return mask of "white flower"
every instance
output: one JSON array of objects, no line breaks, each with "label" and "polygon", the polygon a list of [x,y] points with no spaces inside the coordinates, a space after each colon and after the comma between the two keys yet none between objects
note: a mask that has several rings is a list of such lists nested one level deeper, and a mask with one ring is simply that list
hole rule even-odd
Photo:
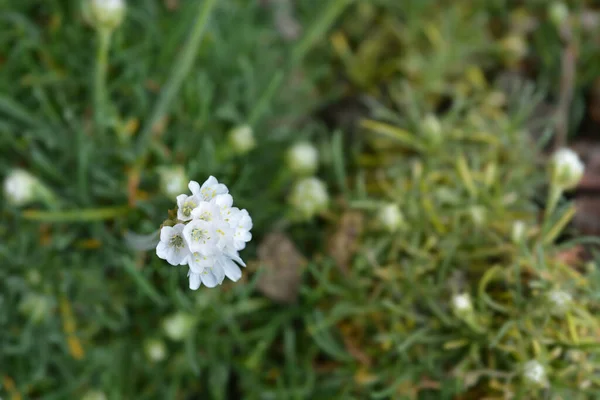
[{"label": "white flower", "polygon": [[181,312],[179,312],[168,317],[164,320],[162,325],[166,335],[172,340],[179,341],[185,338],[190,332],[193,327],[194,323],[192,316]]},{"label": "white flower", "polygon": [[551,290],[547,295],[548,300],[552,306],[551,311],[556,314],[556,313],[561,314],[568,310],[571,304],[573,299],[571,295],[565,291],[559,290]]},{"label": "white flower", "polygon": [[314,145],[307,142],[302,142],[294,145],[288,150],[287,159],[288,166],[292,172],[298,175],[309,175],[315,172],[318,166],[318,152]]},{"label": "white flower", "polygon": [[541,386],[545,386],[547,382],[546,372],[544,367],[541,363],[536,360],[530,360],[524,364],[523,369],[523,377],[528,383]]},{"label": "white flower", "polygon": [[183,224],[178,224],[172,227],[166,225],[161,229],[160,240],[156,248],[156,252],[158,257],[165,260],[173,265],[181,265],[186,259],[190,252],[183,233],[185,225]]},{"label": "white flower", "polygon": [[453,296],[452,301],[452,306],[455,312],[459,314],[469,313],[472,309],[472,304],[469,293],[463,293]]},{"label": "white flower", "polygon": [[159,339],[147,339],[144,344],[144,348],[146,355],[148,359],[154,362],[159,362],[163,361],[166,357],[167,350],[165,345],[163,341]]},{"label": "white flower", "polygon": [[6,199],[15,205],[19,206],[27,204],[36,200],[36,189],[40,184],[37,178],[32,175],[28,172],[22,169],[13,169],[5,179],[4,182],[4,192]]},{"label": "white flower", "polygon": [[525,233],[526,227],[524,222],[519,220],[518,220],[513,223],[511,237],[513,243],[518,244],[522,242],[525,237]]},{"label": "white flower", "polygon": [[191,252],[198,252],[204,255],[211,255],[215,253],[217,248],[217,244],[219,239],[215,230],[214,224],[205,220],[195,219],[186,224],[183,230],[183,235],[188,245]]},{"label": "white flower", "polygon": [[210,201],[218,195],[227,194],[228,190],[227,186],[219,183],[215,177],[211,176],[201,186],[195,181],[190,181],[188,186],[193,195],[198,196],[198,198],[204,201]]},{"label": "white flower", "polygon": [[126,9],[126,5],[124,0],[90,0],[91,4],[90,5],[91,16],[94,24],[97,28],[112,30],[119,26],[122,22],[124,18]]},{"label": "white flower", "polygon": [[177,218],[181,221],[188,221],[192,219],[192,215],[191,214],[194,209],[199,206],[201,201],[197,195],[189,196],[185,194],[181,194],[176,197],[178,210],[177,213]]},{"label": "white flower", "polygon": [[230,131],[228,136],[229,142],[235,152],[240,154],[244,154],[248,152],[254,148],[256,144],[252,128],[247,125],[243,125],[235,128]]},{"label": "white flower", "polygon": [[584,170],[584,165],[577,154],[573,150],[566,148],[562,148],[554,153],[551,160],[552,176],[553,182],[562,189],[567,190],[575,188],[583,176]]},{"label": "white flower", "polygon": [[379,222],[384,229],[390,232],[393,232],[400,228],[404,223],[404,218],[397,204],[390,203],[390,204],[385,205],[380,208],[377,217]]},{"label": "white flower", "polygon": [[237,251],[241,250],[245,248],[247,242],[249,242],[252,238],[250,231],[253,226],[252,221],[247,210],[244,209],[239,211],[237,221],[235,225],[234,239],[234,246]]},{"label": "white flower", "polygon": [[289,201],[297,213],[304,219],[309,219],[318,213],[325,210],[328,206],[329,198],[325,184],[317,178],[313,177],[309,177],[301,180],[294,185],[290,194]]},{"label": "white flower", "polygon": [[179,165],[174,166],[165,166],[158,168],[158,172],[160,179],[160,186],[163,193],[169,197],[174,198],[180,193],[185,190],[186,186],[187,179],[184,168]]}]

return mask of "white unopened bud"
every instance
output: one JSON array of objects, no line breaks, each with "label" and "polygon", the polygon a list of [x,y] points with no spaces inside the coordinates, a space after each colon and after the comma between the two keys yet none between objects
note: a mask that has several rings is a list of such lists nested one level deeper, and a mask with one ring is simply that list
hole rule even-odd
[{"label": "white unopened bud", "polygon": [[54,196],[52,193],[39,179],[23,169],[17,168],[9,172],[4,181],[3,187],[4,195],[8,202],[16,206],[23,206],[33,202],[40,201],[48,203],[52,203],[55,201]]},{"label": "white unopened bud", "polygon": [[174,198],[180,194],[187,191],[187,185],[189,180],[182,165],[175,165],[173,166],[164,166],[157,168],[160,180],[160,187],[162,192],[167,196],[171,198]]},{"label": "white unopened bud", "polygon": [[552,177],[553,183],[564,190],[572,189],[576,187],[583,176],[585,166],[577,154],[573,150],[566,148],[562,148],[554,153],[551,161]]},{"label": "white unopened bud", "polygon": [[90,15],[92,22],[97,29],[103,29],[111,31],[117,28],[122,22],[125,16],[126,6],[125,0],[87,0],[90,1],[89,7]]},{"label": "white unopened bud", "polygon": [[247,125],[243,125],[235,128],[230,131],[228,136],[228,140],[234,151],[239,154],[244,154],[250,151],[256,146],[256,142],[254,136],[253,131],[251,127]]},{"label": "white unopened bud", "polygon": [[438,144],[442,142],[442,128],[441,124],[439,120],[436,116],[432,114],[428,114],[422,121],[422,130],[426,137],[430,142],[434,144]]},{"label": "white unopened bud", "polygon": [[477,227],[484,225],[486,221],[486,216],[487,212],[485,208],[482,206],[475,205],[475,206],[470,207],[469,211],[473,222]]},{"label": "white unopened bud", "polygon": [[296,144],[290,148],[287,154],[287,163],[291,171],[297,175],[309,175],[315,172],[318,166],[318,150],[311,143],[306,142]]},{"label": "white unopened bud", "polygon": [[21,302],[19,306],[19,311],[24,315],[30,318],[32,321],[37,323],[42,321],[50,314],[50,310],[52,307],[52,302],[47,296],[35,294],[28,294]]},{"label": "white unopened bud", "polygon": [[383,206],[379,209],[377,217],[380,224],[384,229],[390,232],[394,232],[404,225],[404,218],[402,214],[398,205],[392,203]]},{"label": "white unopened bud", "polygon": [[172,340],[176,341],[180,341],[184,339],[190,332],[194,324],[193,318],[190,315],[179,312],[166,318],[163,322],[163,328],[167,336]]},{"label": "white unopened bud", "polygon": [[472,304],[470,296],[468,293],[462,293],[453,296],[452,301],[452,307],[455,313],[459,315],[464,315],[470,313],[472,310]]},{"label": "white unopened bud", "polygon": [[288,200],[294,209],[302,219],[309,219],[328,208],[329,196],[327,192],[326,186],[320,179],[313,177],[309,177],[298,181],[293,187]]},{"label": "white unopened bud", "polygon": [[513,223],[511,237],[513,243],[518,244],[522,242],[524,240],[525,236],[526,224],[522,221],[518,220]]},{"label": "white unopened bud", "polygon": [[91,390],[87,392],[86,392],[82,398],[82,400],[107,400],[107,396],[101,391],[97,390]]},{"label": "white unopened bud", "polygon": [[564,291],[560,290],[551,290],[547,295],[548,301],[551,305],[550,310],[555,314],[562,314],[567,311],[570,307],[572,303],[572,296],[568,293]]},{"label": "white unopened bud", "polygon": [[549,5],[548,10],[548,16],[550,20],[556,27],[560,28],[565,21],[566,21],[569,16],[569,10],[567,6],[561,1],[555,1]]},{"label": "white unopened bud", "polygon": [[524,38],[520,35],[511,35],[504,38],[500,43],[501,46],[507,61],[512,62],[520,60],[526,56],[528,51],[528,47],[526,42]]},{"label": "white unopened bud", "polygon": [[147,357],[150,361],[155,362],[160,362],[165,359],[167,354],[166,347],[163,341],[159,339],[147,339],[144,344],[144,349]]},{"label": "white unopened bud", "polygon": [[547,383],[547,379],[546,372],[544,367],[541,363],[536,360],[530,360],[523,365],[523,377],[526,382],[533,385],[538,386],[545,386]]}]

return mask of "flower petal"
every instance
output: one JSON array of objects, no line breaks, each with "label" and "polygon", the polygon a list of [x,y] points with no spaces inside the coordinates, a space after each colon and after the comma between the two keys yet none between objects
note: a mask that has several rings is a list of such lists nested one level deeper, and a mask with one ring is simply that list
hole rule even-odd
[{"label": "flower petal", "polygon": [[167,242],[170,240],[174,233],[173,231],[173,227],[167,226],[163,226],[160,233],[160,241],[163,242]]},{"label": "flower petal", "polygon": [[242,274],[241,270],[232,260],[225,258],[221,259],[221,264],[224,271],[224,274],[231,280],[235,282],[239,280],[241,278]]},{"label": "flower petal", "polygon": [[198,182],[192,180],[192,181],[189,182],[188,187],[192,194],[195,195],[200,192],[200,186]]},{"label": "flower petal", "polygon": [[201,285],[201,275],[191,271],[188,273],[189,279],[189,286],[191,290],[197,290]]},{"label": "flower petal", "polygon": [[218,285],[218,281],[217,279],[210,269],[207,269],[206,271],[201,274],[200,275],[201,280],[204,285],[210,288],[212,288]]}]

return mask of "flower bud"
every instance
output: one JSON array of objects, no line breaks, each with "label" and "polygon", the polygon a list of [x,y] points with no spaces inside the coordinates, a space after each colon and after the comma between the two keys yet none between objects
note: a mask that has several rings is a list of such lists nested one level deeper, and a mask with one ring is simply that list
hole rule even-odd
[{"label": "flower bud", "polygon": [[39,183],[38,179],[25,170],[19,169],[13,169],[4,180],[4,193],[7,200],[15,205],[20,206],[25,205],[36,200],[35,189]]},{"label": "flower bud", "polygon": [[452,301],[452,308],[455,313],[460,316],[463,316],[470,313],[473,309],[471,299],[469,293],[462,293],[453,296]]},{"label": "flower bud", "polygon": [[52,302],[47,296],[35,294],[28,294],[21,302],[19,306],[19,311],[24,315],[28,317],[32,322],[38,323],[42,321],[50,314],[50,310],[52,307]]},{"label": "flower bud", "polygon": [[554,314],[562,314],[569,310],[573,300],[571,295],[565,291],[559,290],[551,290],[547,295],[547,299],[551,306],[550,309]]},{"label": "flower bud", "polygon": [[293,187],[289,197],[289,202],[302,219],[308,220],[318,213],[328,208],[329,198],[327,191],[326,186],[320,179],[313,177],[309,177],[298,181]]},{"label": "flower bud", "polygon": [[179,312],[166,318],[163,322],[163,328],[167,337],[174,341],[180,341],[184,339],[190,332],[194,324],[193,318],[190,315]]},{"label": "flower bud", "polygon": [[159,339],[147,339],[144,344],[144,348],[146,356],[151,361],[157,363],[163,361],[166,357],[166,347],[163,341]]},{"label": "flower bud", "polygon": [[523,379],[529,384],[537,386],[546,386],[547,382],[547,378],[546,371],[544,367],[541,363],[536,360],[530,360],[523,365]]},{"label": "flower bud", "polygon": [[485,208],[482,206],[476,205],[469,207],[469,212],[472,220],[474,224],[478,227],[480,227],[484,225],[486,221],[486,216],[487,212]]},{"label": "flower bud", "polygon": [[526,42],[522,36],[518,35],[509,35],[503,39],[500,43],[504,55],[507,62],[513,63],[522,59],[526,56],[528,51],[528,47]]},{"label": "flower bud", "polygon": [[582,177],[584,172],[584,165],[577,154],[569,148],[562,148],[554,153],[551,160],[552,179],[553,183],[562,189],[567,190],[575,188],[578,184]]},{"label": "flower bud", "polygon": [[170,198],[174,198],[180,194],[187,191],[187,184],[189,180],[182,165],[174,165],[172,166],[164,166],[157,168],[160,180],[160,188],[163,193]]},{"label": "flower bud", "polygon": [[288,166],[293,173],[300,176],[313,174],[317,170],[318,164],[318,151],[313,145],[307,142],[302,142],[296,144],[289,149],[287,156],[287,160]]},{"label": "flower bud", "polygon": [[522,221],[518,220],[513,223],[511,237],[513,243],[518,244],[522,242],[524,240],[526,232],[525,233],[526,228],[525,223]]},{"label": "flower bud", "polygon": [[422,121],[422,129],[424,134],[431,144],[438,144],[442,142],[442,128],[441,124],[439,120],[436,116],[432,114],[428,114]]},{"label": "flower bud", "polygon": [[569,10],[567,6],[561,1],[555,1],[549,5],[548,10],[548,16],[550,21],[558,28],[560,28],[569,16]]},{"label": "flower bud", "polygon": [[107,400],[107,396],[101,391],[97,390],[91,390],[87,392],[86,392],[82,398],[82,400]]},{"label": "flower bud", "polygon": [[235,128],[230,131],[228,137],[229,142],[233,149],[237,154],[244,154],[250,151],[256,146],[256,142],[254,136],[253,131],[251,127],[247,125],[243,125]]},{"label": "flower bud", "polygon": [[125,0],[89,0],[89,16],[94,26],[98,29],[112,31],[118,27],[122,22],[125,16],[126,7]]},{"label": "flower bud", "polygon": [[393,232],[397,230],[403,226],[405,221],[403,215],[400,210],[397,204],[390,203],[381,207],[378,212],[377,218],[380,224],[385,230],[389,232]]}]

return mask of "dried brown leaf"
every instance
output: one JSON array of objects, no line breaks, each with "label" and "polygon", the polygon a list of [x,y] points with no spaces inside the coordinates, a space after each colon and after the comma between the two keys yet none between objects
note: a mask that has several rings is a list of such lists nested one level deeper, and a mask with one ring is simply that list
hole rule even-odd
[{"label": "dried brown leaf", "polygon": [[301,271],[306,261],[297,249],[293,242],[284,233],[278,232],[272,232],[265,237],[258,247],[258,253],[259,259],[262,265],[262,271],[257,285],[260,291],[266,296],[272,300],[281,303],[292,303],[296,301],[298,295],[301,277]]},{"label": "dried brown leaf", "polygon": [[329,240],[328,252],[342,272],[347,273],[349,269],[349,264],[358,247],[358,242],[364,226],[364,219],[363,214],[357,211],[348,211],[343,214],[335,231]]}]

